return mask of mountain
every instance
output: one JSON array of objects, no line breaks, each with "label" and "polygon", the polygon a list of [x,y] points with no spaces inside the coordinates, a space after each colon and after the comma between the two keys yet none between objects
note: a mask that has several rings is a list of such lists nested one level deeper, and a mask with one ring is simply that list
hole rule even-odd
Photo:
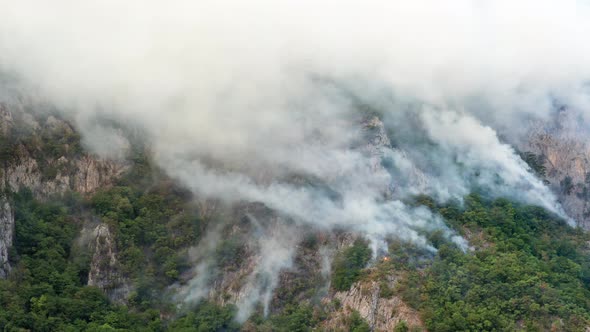
[{"label": "mountain", "polygon": [[[452,200],[441,202],[423,194],[404,198],[404,202],[420,214],[433,213],[440,216],[449,229],[468,241],[467,249],[448,236],[446,228],[418,229],[419,234],[427,239],[429,247],[395,235],[387,238],[386,249],[375,252],[363,232],[342,228],[303,227],[288,216],[260,202],[230,202],[219,199],[199,197],[153,162],[150,149],[138,144],[128,151],[127,159],[109,159],[86,152],[74,127],[57,113],[52,115],[2,105],[2,196],[0,202],[0,327],[7,331],[104,331],[109,330],[166,331],[304,331],[309,330],[344,331],[579,330],[590,327],[590,237],[586,231],[568,226],[567,222],[553,212],[510,199],[489,197],[473,191],[460,202]],[[539,124],[532,129],[527,143],[519,147],[524,159],[547,181],[564,206],[583,228],[588,227],[586,210],[586,144],[575,136],[567,116],[562,113],[553,124]],[[387,151],[400,144],[377,114],[368,113],[357,123],[364,139],[354,147],[369,157],[372,173],[388,172]],[[338,202],[339,194],[317,178],[292,173],[286,181],[304,187],[308,186]],[[400,187],[381,182],[379,190],[384,200],[397,196]],[[428,181],[427,176],[416,167],[413,180]]]},{"label": "mountain", "polygon": [[590,4],[582,1],[455,1],[451,4],[427,0],[317,1],[142,1],[0,0],[0,330],[8,331],[590,331],[590,161],[588,145],[590,114],[590,65],[587,38],[590,33]]},{"label": "mountain", "polygon": [[541,177],[547,181],[553,192],[557,194],[565,210],[577,221],[579,226],[585,229],[590,229],[590,212],[588,204],[588,197],[590,181],[590,170],[589,149],[585,135],[584,121],[577,112],[562,106],[548,121],[534,121],[529,127],[527,138],[519,148],[523,151],[528,152],[528,160],[541,167]]}]

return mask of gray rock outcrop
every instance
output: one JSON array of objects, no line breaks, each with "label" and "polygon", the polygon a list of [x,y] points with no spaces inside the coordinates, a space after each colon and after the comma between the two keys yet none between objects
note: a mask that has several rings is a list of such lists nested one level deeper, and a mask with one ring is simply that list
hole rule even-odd
[{"label": "gray rock outcrop", "polygon": [[12,246],[14,233],[14,215],[8,200],[5,196],[0,196],[0,278],[6,278],[11,268],[8,255],[9,249]]},{"label": "gray rock outcrop", "polygon": [[129,282],[123,275],[117,256],[117,250],[115,241],[109,229],[108,225],[101,223],[93,230],[93,237],[90,243],[90,249],[93,253],[88,278],[88,285],[98,287],[108,296],[111,301],[118,303],[124,303],[128,298],[131,291],[131,287]]},{"label": "gray rock outcrop", "polygon": [[587,141],[588,133],[574,111],[563,108],[550,121],[536,121],[531,125],[524,143],[519,146],[519,150],[534,153],[545,168],[545,174],[544,178],[553,192],[557,195],[559,200],[567,213],[583,228],[590,229],[590,146]]}]

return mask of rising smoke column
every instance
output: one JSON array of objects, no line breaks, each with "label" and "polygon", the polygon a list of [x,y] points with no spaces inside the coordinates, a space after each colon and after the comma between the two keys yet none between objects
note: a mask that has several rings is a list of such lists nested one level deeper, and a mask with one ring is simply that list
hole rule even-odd
[{"label": "rising smoke column", "polygon": [[[477,2],[461,0],[449,4],[432,1],[296,1],[217,1],[213,4],[199,1],[114,1],[89,2],[62,0],[46,3],[30,0],[0,0],[0,70],[20,79],[21,88],[62,110],[77,126],[90,150],[111,157],[121,157],[129,144],[108,122],[139,129],[154,153],[155,162],[171,176],[200,196],[229,202],[260,202],[295,224],[326,230],[339,228],[364,234],[378,251],[389,236],[397,236],[431,249],[420,231],[439,228],[461,247],[465,244],[448,230],[438,215],[403,204],[404,198],[425,192],[440,201],[461,198],[475,187],[537,204],[567,219],[554,197],[509,146],[499,140],[494,128],[502,127],[506,133],[521,130],[520,120],[524,117],[546,118],[557,98],[586,116],[589,95],[586,86],[590,73],[589,51],[590,7],[578,1],[511,1]],[[359,111],[358,96],[377,109],[393,141],[367,149],[363,147],[367,115]],[[290,264],[261,264],[257,274],[269,276]],[[311,179],[322,186],[300,185],[286,179],[292,174]],[[259,241],[262,253],[281,236],[270,233]],[[259,298],[268,300],[269,288],[259,288],[255,277],[250,283]],[[197,279],[205,276],[208,266],[199,264]],[[281,255],[287,263],[290,250],[283,248]],[[243,303],[245,317],[251,304]],[[206,296],[192,293],[191,298]]]}]

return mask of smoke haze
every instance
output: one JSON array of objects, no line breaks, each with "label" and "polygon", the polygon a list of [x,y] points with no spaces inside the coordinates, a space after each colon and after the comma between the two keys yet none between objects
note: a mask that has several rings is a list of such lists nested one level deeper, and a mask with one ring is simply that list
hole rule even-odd
[{"label": "smoke haze", "polygon": [[[0,71],[18,78],[19,89],[59,108],[76,123],[88,148],[104,156],[121,158],[129,145],[117,129],[96,121],[103,118],[142,130],[160,168],[198,195],[230,202],[260,202],[299,226],[355,231],[369,238],[376,252],[384,249],[387,237],[398,237],[434,250],[420,232],[438,229],[463,249],[467,243],[448,229],[441,218],[426,209],[407,206],[402,199],[418,194],[428,194],[440,201],[460,199],[476,187],[488,190],[492,195],[507,196],[544,207],[574,224],[565,214],[553,194],[531,172],[509,144],[499,139],[498,130],[511,140],[519,140],[526,119],[548,117],[559,101],[587,118],[590,44],[585,40],[590,33],[590,5],[581,1],[436,1],[186,1],[67,1],[0,0]],[[271,276],[290,266],[293,243],[284,239],[284,233],[270,231],[259,242],[262,260],[250,281],[252,302],[242,303],[240,317],[246,319],[258,299],[267,303],[277,279],[261,282],[257,276]],[[200,263],[195,271],[199,292],[189,292],[191,301],[206,296],[206,265]],[[291,179],[295,175],[316,185]]]}]

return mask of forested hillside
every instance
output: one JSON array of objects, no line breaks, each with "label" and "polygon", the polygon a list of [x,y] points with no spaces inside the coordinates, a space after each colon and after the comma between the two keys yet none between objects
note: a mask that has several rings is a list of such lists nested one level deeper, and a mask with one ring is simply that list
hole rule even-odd
[{"label": "forested hillside", "polygon": [[470,331],[590,331],[590,1],[484,0],[246,1],[0,0],[0,331],[324,331],[367,332]]},{"label": "forested hillside", "polygon": [[[68,122],[51,116],[4,111],[2,140],[2,207],[0,218],[2,271],[6,276],[0,279],[0,331],[374,331],[584,331],[590,324],[590,235],[580,228],[571,227],[559,216],[542,208],[502,198],[483,190],[443,204],[426,195],[409,196],[403,203],[421,215],[440,215],[445,226],[416,228],[417,236],[426,239],[428,246],[390,233],[384,248],[375,251],[370,238],[348,229],[302,228],[263,204],[245,202],[235,204],[199,197],[154,164],[149,148],[135,141],[123,161],[109,161],[85,152],[79,137]],[[373,116],[365,127],[371,153],[391,144],[381,121]],[[268,306],[263,302],[251,302],[252,314],[240,314],[251,287],[268,291]],[[292,182],[299,182],[337,200],[339,195],[317,179],[293,176]],[[292,262],[282,253],[272,234],[288,234],[283,239],[297,248]],[[546,175],[537,157],[524,153],[524,158],[541,178]],[[275,277],[256,268],[276,256]],[[449,231],[467,240],[466,247],[448,235]],[[264,245],[268,246],[271,256],[264,256]]]},{"label": "forested hillside", "polygon": [[[329,295],[346,291],[355,285],[374,282],[379,283],[379,298],[399,297],[418,313],[421,325],[411,325],[401,319],[395,326],[396,331],[423,330],[437,331],[546,330],[584,331],[590,321],[590,259],[587,232],[567,226],[563,221],[540,208],[514,203],[504,199],[488,200],[477,194],[468,195],[464,204],[438,205],[426,196],[415,197],[413,204],[425,206],[443,216],[447,223],[469,240],[470,248],[465,253],[436,232],[427,234],[438,251],[430,252],[392,237],[388,252],[375,259],[362,237],[339,249],[333,261],[330,278],[329,288],[319,297],[318,286],[294,279],[284,284],[280,296],[275,296],[271,316],[263,317],[261,310],[242,325],[234,321],[235,309],[234,305],[208,301],[178,306],[171,286],[183,281],[183,275],[191,268],[188,250],[202,239],[202,234],[218,216],[203,217],[191,196],[153,169],[146,158],[137,157],[130,171],[113,185],[86,196],[73,193],[41,201],[25,188],[9,194],[15,213],[15,239],[10,254],[12,270],[8,278],[0,281],[0,329],[7,331],[233,331],[299,331],[331,329],[369,332],[370,325],[353,308],[342,308],[339,298]],[[131,286],[127,299],[117,302],[108,299],[109,290],[87,285],[92,259],[92,240],[84,239],[83,228],[88,222],[106,224],[116,242],[119,277]],[[239,239],[219,242],[216,251],[220,274],[227,268],[239,269],[247,250]],[[300,244],[302,260],[312,253],[325,236],[316,233]],[[348,311],[347,318],[335,325],[326,324],[341,310]],[[389,287],[388,277],[396,275],[398,280]]]}]

